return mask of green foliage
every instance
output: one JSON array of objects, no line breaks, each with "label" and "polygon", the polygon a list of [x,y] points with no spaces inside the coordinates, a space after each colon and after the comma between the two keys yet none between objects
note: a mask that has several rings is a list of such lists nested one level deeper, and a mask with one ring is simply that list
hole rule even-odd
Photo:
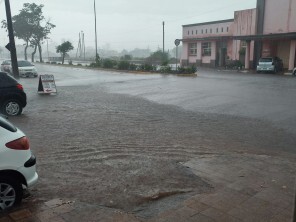
[{"label": "green foliage", "polygon": [[239,51],[240,56],[241,55],[245,55],[246,53],[246,48],[241,48]]},{"label": "green foliage", "polygon": [[127,61],[120,61],[118,64],[118,69],[121,70],[129,70],[130,68],[130,63]]},{"label": "green foliage", "polygon": [[64,60],[66,53],[67,53],[72,50],[74,49],[74,48],[71,42],[67,41],[65,42],[63,42],[60,46],[59,44],[56,48],[56,52],[61,54],[62,56],[62,64],[64,64]]},{"label": "green foliage", "polygon": [[129,61],[133,58],[132,57],[131,55],[125,55],[121,57],[121,60],[128,61]]},{"label": "green foliage", "polygon": [[137,70],[138,66],[132,63],[131,63],[129,67],[129,69],[135,71],[133,70]]},{"label": "green foliage", "polygon": [[94,62],[96,63],[92,63],[88,66],[95,68],[101,67],[101,63],[98,63]]},{"label": "green foliage", "polygon": [[[25,53],[25,59],[27,59],[27,49],[29,44],[35,48],[33,55],[32,53],[32,59],[36,51],[37,46],[39,49],[40,60],[42,63],[42,55],[41,44],[44,39],[47,39],[52,29],[56,26],[44,19],[42,8],[43,10],[44,5],[38,5],[34,3],[23,3],[23,9],[20,10],[19,14],[12,17],[12,21],[14,29],[14,35],[18,38],[24,40],[26,45],[24,53]],[[7,28],[7,23],[4,19],[2,22],[2,28]]]},{"label": "green foliage", "polygon": [[152,66],[154,65],[146,64],[142,64],[144,65],[140,65],[139,69],[143,71],[156,71],[156,67]]},{"label": "green foliage", "polygon": [[146,59],[146,63],[151,64],[161,64],[166,66],[168,64],[168,60],[169,56],[168,53],[164,52],[164,53],[160,50],[157,51],[153,53],[147,58]]},{"label": "green foliage", "polygon": [[194,66],[190,66],[192,67],[178,67],[178,73],[181,74],[194,74],[197,70],[198,69]]},{"label": "green foliage", "polygon": [[171,67],[167,65],[165,66],[161,66],[160,68],[160,72],[163,73],[171,73],[172,71]]},{"label": "green foliage", "polygon": [[228,60],[226,63],[226,68],[233,69],[241,69],[243,67],[243,63],[239,60]]},{"label": "green foliage", "polygon": [[103,62],[103,68],[114,68],[116,66],[117,62],[113,60],[109,59],[104,59]]}]

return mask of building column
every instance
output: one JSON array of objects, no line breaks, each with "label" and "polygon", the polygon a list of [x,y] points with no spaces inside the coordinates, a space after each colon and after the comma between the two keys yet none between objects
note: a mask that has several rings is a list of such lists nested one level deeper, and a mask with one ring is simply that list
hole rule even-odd
[{"label": "building column", "polygon": [[296,65],[295,63],[294,65],[295,61],[296,45],[296,40],[291,40],[290,50],[289,63],[289,70],[293,70]]},{"label": "building column", "polygon": [[249,40],[247,40],[246,45],[245,60],[245,69],[248,69],[246,70],[250,69],[250,49],[251,41]]}]

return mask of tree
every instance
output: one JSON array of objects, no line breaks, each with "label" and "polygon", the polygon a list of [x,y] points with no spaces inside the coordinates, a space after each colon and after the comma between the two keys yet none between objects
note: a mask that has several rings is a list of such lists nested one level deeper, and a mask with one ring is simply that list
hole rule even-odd
[{"label": "tree", "polygon": [[[41,42],[48,37],[52,28],[56,27],[48,21],[46,21],[43,15],[42,8],[43,10],[44,5],[36,5],[35,3],[29,4],[31,3],[25,3],[19,14],[12,17],[12,19],[14,30],[14,34],[16,37],[25,41],[25,45],[24,56],[27,61],[27,47],[31,46],[35,47],[35,53],[38,46],[40,53],[42,52],[41,46]],[[2,28],[7,28],[7,23],[4,19],[2,22]],[[40,61],[42,61],[42,55],[40,54]],[[34,53],[31,58],[34,60]]]},{"label": "tree", "polygon": [[66,54],[70,51],[74,49],[74,48],[71,42],[67,41],[65,42],[64,42],[60,45],[56,47],[56,52],[61,54],[62,58],[62,64],[64,64],[64,59]]},{"label": "tree", "polygon": [[168,61],[168,57],[169,57],[168,53],[164,53],[160,50],[157,51],[153,53],[147,58],[146,57],[146,62],[150,64],[156,64],[167,65]]}]

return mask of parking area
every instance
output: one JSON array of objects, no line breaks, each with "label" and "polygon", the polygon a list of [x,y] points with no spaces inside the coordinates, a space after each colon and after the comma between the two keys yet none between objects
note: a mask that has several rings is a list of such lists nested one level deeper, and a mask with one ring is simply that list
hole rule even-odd
[{"label": "parking area", "polygon": [[173,76],[151,75],[134,75],[122,73],[109,73],[98,71],[40,65],[41,72],[55,75],[58,92],[57,96],[37,95],[38,80],[33,78],[21,79],[28,96],[28,105],[21,116],[9,119],[24,131],[30,139],[32,149],[36,155],[38,163],[37,168],[40,178],[38,183],[22,206],[1,216],[0,221],[158,221],[289,221],[292,216],[292,209],[295,175],[295,103],[293,95],[295,88],[295,78],[269,75],[256,75],[221,72],[200,71],[197,78],[182,78]]}]

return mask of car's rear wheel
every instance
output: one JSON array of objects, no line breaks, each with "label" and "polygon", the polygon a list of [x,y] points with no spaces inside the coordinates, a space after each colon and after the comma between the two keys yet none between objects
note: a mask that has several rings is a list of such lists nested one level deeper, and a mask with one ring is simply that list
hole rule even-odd
[{"label": "car's rear wheel", "polygon": [[22,112],[22,108],[21,103],[17,100],[11,99],[13,100],[8,100],[4,102],[2,109],[2,110],[4,114],[5,115],[12,116],[16,116],[21,114]]},{"label": "car's rear wheel", "polygon": [[6,210],[16,205],[20,204],[23,194],[22,184],[16,180],[15,179],[7,178],[1,178],[0,181],[0,211]]}]

